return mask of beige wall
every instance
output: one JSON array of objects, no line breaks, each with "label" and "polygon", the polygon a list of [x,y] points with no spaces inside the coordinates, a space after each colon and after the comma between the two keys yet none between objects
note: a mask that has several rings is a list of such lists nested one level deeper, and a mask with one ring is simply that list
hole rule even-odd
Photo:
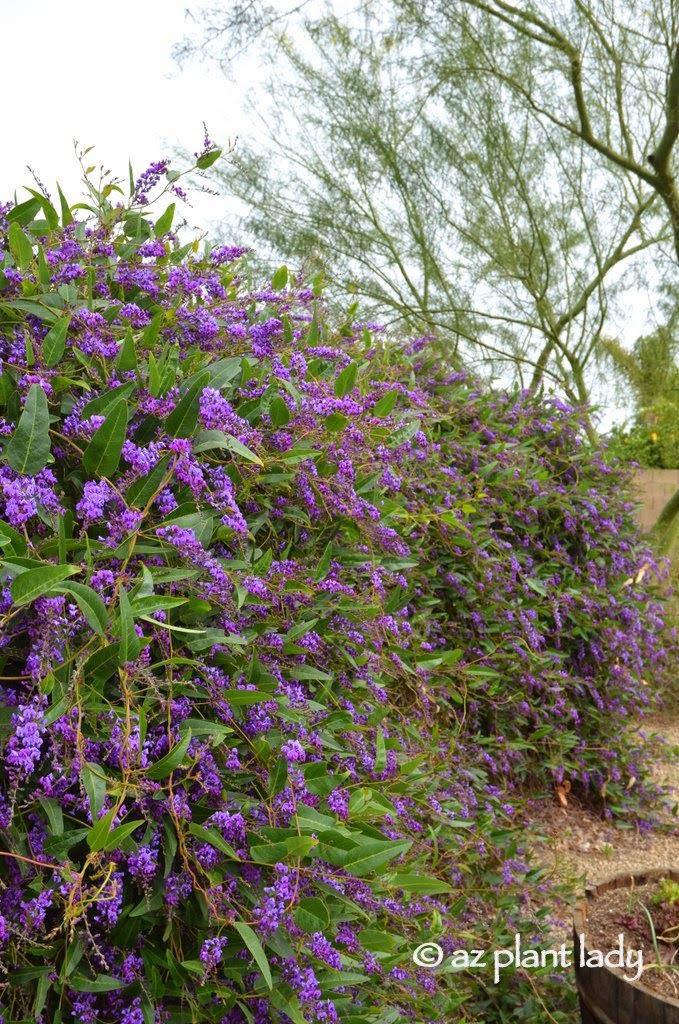
[{"label": "beige wall", "polygon": [[637,472],[636,477],[637,489],[641,506],[638,512],[638,520],[643,530],[649,530],[653,525],[666,502],[679,487],[679,470],[644,469]]}]

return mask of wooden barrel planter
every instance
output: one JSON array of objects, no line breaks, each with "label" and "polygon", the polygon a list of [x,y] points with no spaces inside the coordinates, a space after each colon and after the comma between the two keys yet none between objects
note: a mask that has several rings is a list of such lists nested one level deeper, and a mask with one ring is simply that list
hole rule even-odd
[{"label": "wooden barrel planter", "polygon": [[645,986],[641,980],[628,980],[622,970],[614,966],[586,966],[588,954],[596,948],[588,934],[588,910],[596,899],[612,889],[629,889],[632,879],[636,887],[665,878],[679,882],[679,870],[653,870],[643,873],[618,875],[598,885],[587,886],[584,899],[576,906],[574,914],[574,946],[573,959],[580,1004],[582,1024],[679,1024],[679,999],[661,995]]}]

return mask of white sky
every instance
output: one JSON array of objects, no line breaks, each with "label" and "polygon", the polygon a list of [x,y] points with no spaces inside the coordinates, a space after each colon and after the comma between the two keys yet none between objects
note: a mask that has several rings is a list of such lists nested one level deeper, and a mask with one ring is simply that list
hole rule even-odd
[{"label": "white sky", "polygon": [[[2,48],[3,136],[6,141],[0,161],[0,202],[11,199],[16,189],[19,200],[29,197],[20,186],[36,187],[26,166],[32,167],[55,199],[57,179],[71,204],[81,198],[80,170],[74,155],[73,139],[83,147],[95,146],[87,161],[110,169],[127,183],[129,159],[137,176],[151,162],[170,155],[173,146],[184,146],[192,152],[201,149],[204,120],[214,141],[222,145],[247,129],[240,90],[215,68],[194,62],[180,71],[171,56],[171,47],[190,31],[192,22],[186,16],[187,0],[40,0],[0,0],[0,44]],[[225,199],[201,195],[192,195],[193,210],[183,208],[185,218],[204,230],[223,216]]]},{"label": "white sky", "polygon": [[[97,0],[0,0],[0,40],[2,60],[4,151],[0,160],[0,201],[28,198],[21,186],[36,187],[27,166],[31,166],[56,201],[55,182],[59,182],[70,204],[82,198],[81,174],[72,143],[76,139],[81,147],[94,146],[87,162],[110,169],[127,184],[129,159],[137,176],[153,161],[171,156],[174,147],[183,146],[192,152],[201,148],[205,120],[212,139],[220,146],[252,131],[245,109],[244,90],[256,83],[257,63],[240,63],[238,85],[228,80],[213,64],[192,62],[180,70],[171,57],[172,46],[192,31],[193,23],[187,12],[187,2],[197,11],[206,0],[113,0],[109,5]],[[228,197],[192,193],[190,209],[178,204],[188,223],[209,234],[226,213],[239,209]],[[631,342],[643,330],[643,303],[631,302],[622,318],[622,334]],[[236,237],[223,240],[238,245],[243,239]],[[172,166],[182,169],[176,158]]]}]

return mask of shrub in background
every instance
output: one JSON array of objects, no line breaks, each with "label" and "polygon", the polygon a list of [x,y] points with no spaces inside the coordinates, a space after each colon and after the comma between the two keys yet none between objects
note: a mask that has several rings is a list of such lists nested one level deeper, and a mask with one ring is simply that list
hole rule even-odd
[{"label": "shrub in background", "polygon": [[676,402],[665,398],[659,398],[650,409],[646,410],[631,427],[615,427],[607,439],[609,456],[619,458],[624,464],[637,463],[644,468],[679,469],[679,407]]},{"label": "shrub in background", "polygon": [[642,754],[624,727],[649,701],[648,679],[663,659],[658,567],[637,538],[623,480],[588,445],[575,413],[524,394],[487,394],[448,368],[427,339],[396,346],[348,313],[344,323],[328,324],[319,296],[280,270],[264,289],[248,287],[241,248],[181,246],[172,232],[173,204],[153,222],[145,200],[168,167],[155,163],[132,187],[128,203],[114,207],[117,185],[94,189],[84,221],[62,198],[60,214],[42,193],[3,211],[0,283],[0,450],[1,645],[0,931],[4,1020],[50,1022],[370,1022],[537,1017],[532,979],[506,977],[492,993],[483,974],[434,973],[411,962],[415,946],[436,939],[446,952],[504,942],[530,919],[527,901],[541,881],[522,856],[522,799],[567,780],[621,810],[633,779],[643,780]]}]

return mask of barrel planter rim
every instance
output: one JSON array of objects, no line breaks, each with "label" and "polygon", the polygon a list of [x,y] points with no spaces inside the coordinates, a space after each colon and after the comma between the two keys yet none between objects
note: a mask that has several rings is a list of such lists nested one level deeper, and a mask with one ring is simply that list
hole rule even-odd
[{"label": "barrel planter rim", "polygon": [[[589,882],[585,887],[585,895],[575,905],[573,914],[574,950],[574,965],[577,989],[580,998],[588,1004],[590,998],[589,993],[583,992],[580,975],[581,970],[599,970],[612,975],[627,986],[664,1005],[677,1010],[677,1018],[679,1021],[679,999],[665,995],[644,985],[641,980],[630,980],[619,967],[605,965],[580,968],[580,936],[583,936],[583,945],[586,952],[593,948],[588,941],[590,938],[588,930],[588,907],[608,891],[629,887],[632,882],[636,885],[642,885],[662,879],[668,879],[679,882],[679,868],[667,868],[660,869],[656,868],[638,871],[630,871],[616,874],[595,884]],[[611,1020],[606,1015],[602,1014],[600,1020]]]}]

